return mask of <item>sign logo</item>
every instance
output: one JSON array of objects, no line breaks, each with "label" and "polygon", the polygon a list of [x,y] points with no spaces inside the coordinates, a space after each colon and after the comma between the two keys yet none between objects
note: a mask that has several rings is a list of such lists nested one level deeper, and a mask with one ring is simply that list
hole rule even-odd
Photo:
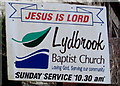
[{"label": "sign logo", "polygon": [[50,26],[48,29],[38,32],[29,33],[24,36],[22,40],[23,41],[19,41],[13,38],[11,39],[19,43],[23,43],[24,46],[29,47],[34,47],[40,44],[46,36],[50,30],[51,28]]},{"label": "sign logo", "polygon": [[48,49],[41,49],[39,50],[38,50],[34,52],[29,54],[29,55],[22,57],[15,57],[20,61],[16,61],[15,64],[16,68],[29,68],[42,69],[47,69],[48,67],[48,61],[49,55],[46,54],[50,52],[49,51]]},{"label": "sign logo", "polygon": [[[22,57],[17,57],[16,55],[16,57],[18,61],[15,62],[16,69],[17,68],[29,68],[42,69],[46,69],[48,68],[48,64],[49,54],[48,56],[49,50],[47,49],[42,49],[38,50],[34,52]],[[40,44],[44,39],[47,35],[51,28],[50,26],[48,29],[38,32],[29,33],[24,36],[22,40],[23,41],[19,41],[13,38],[11,39],[14,40],[15,42],[22,43],[23,43],[24,46],[29,47],[34,47]]]}]

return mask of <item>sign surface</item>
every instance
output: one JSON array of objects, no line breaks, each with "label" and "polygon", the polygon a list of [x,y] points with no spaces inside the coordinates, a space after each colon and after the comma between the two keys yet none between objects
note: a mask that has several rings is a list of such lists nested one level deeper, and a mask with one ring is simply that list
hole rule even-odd
[{"label": "sign surface", "polygon": [[109,56],[108,39],[107,27],[106,12],[106,8],[104,7],[95,6],[75,5],[51,3],[24,3],[10,2],[6,2],[6,21],[7,49],[8,71],[8,76],[9,80],[15,80],[38,81],[42,81],[65,82],[88,83],[98,83],[107,84],[111,83],[110,78]]}]

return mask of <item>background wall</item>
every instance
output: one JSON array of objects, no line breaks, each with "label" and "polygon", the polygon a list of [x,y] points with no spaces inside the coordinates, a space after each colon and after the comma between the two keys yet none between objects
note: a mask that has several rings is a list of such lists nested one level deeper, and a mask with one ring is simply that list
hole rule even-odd
[{"label": "background wall", "polygon": [[[120,86],[120,10],[119,12],[120,8],[120,2],[101,2],[102,0],[16,0],[17,1],[22,1],[26,2],[24,1],[45,2],[53,2],[64,3],[81,5],[91,5],[102,6],[106,6],[107,8],[107,13],[108,25],[109,39],[110,55],[110,61],[111,75],[112,85],[103,85],[89,84],[85,84],[69,83],[58,83],[52,82],[54,83],[42,82],[22,82],[8,81],[7,78],[7,65],[6,60],[7,62],[6,57],[6,47],[5,43],[6,45],[5,38],[5,25],[4,25],[5,23],[4,18],[5,20],[4,15],[5,11],[3,10],[5,9],[4,2],[0,1],[0,31],[1,33],[1,29],[3,34],[1,38],[3,38],[2,41],[3,41],[0,45],[2,44],[2,48],[3,52],[2,50],[3,57],[1,58],[0,59],[0,64],[2,60],[2,63],[3,67],[2,69],[0,69],[0,76],[1,78],[1,74],[3,74],[3,84],[2,86],[51,86],[49,85],[54,86],[63,86],[61,85],[66,86]],[[101,1],[99,2],[90,2],[92,1]],[[2,71],[1,70],[3,69],[4,72],[2,73]],[[0,86],[1,84],[1,79],[0,81]],[[1,49],[0,50],[0,55],[1,53]],[[12,0],[12,1],[16,1],[14,0]],[[106,1],[104,0],[102,1]],[[0,47],[1,48],[1,45]]]}]

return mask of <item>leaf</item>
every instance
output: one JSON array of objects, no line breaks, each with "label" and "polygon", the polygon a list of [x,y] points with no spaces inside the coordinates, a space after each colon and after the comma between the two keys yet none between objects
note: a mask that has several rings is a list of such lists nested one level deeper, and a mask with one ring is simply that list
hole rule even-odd
[{"label": "leaf", "polygon": [[38,32],[29,33],[24,36],[22,40],[23,41],[19,41],[13,38],[11,39],[19,43],[25,43],[30,42],[39,38],[46,34],[47,36],[46,32],[47,34],[51,28],[50,26],[48,29]]}]

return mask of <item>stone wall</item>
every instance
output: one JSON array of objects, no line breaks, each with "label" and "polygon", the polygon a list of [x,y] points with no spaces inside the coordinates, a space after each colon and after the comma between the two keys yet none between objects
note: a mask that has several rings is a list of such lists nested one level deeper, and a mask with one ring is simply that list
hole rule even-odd
[{"label": "stone wall", "polygon": [[117,18],[120,16],[116,16],[116,15],[113,9],[109,3],[108,5],[108,15],[109,13],[108,18],[108,23],[109,37],[110,52],[110,56],[111,68],[111,76],[112,84],[114,84],[120,86],[120,20]]},{"label": "stone wall", "polygon": [[[36,1],[45,2],[56,2],[63,3],[78,4],[94,5],[100,6],[103,5],[107,7],[108,13],[107,11],[108,17],[107,15],[108,19],[108,32],[109,32],[108,34],[109,38],[110,54],[110,62],[111,74],[111,78],[112,84],[110,85],[105,85],[89,84],[77,84],[73,83],[75,84],[71,83],[72,84],[67,83],[63,83],[64,86],[74,86],[72,85],[77,86],[120,86],[120,20],[117,18],[120,17],[120,16],[116,16],[115,12],[114,11],[110,4],[111,3],[96,2],[97,3],[93,2],[91,4],[90,0],[84,0],[87,1],[83,3],[83,1],[79,0],[27,0],[29,1],[33,1],[38,2]],[[0,15],[1,17],[4,13],[4,3],[0,3]],[[29,82],[21,82],[24,83],[24,86],[35,86],[32,84],[33,85],[28,85],[31,83]],[[55,84],[53,85],[58,85],[55,83],[50,83],[46,85],[50,85],[48,86]],[[23,0],[18,0],[21,1],[25,1]],[[44,86],[43,84],[42,86]]]}]

